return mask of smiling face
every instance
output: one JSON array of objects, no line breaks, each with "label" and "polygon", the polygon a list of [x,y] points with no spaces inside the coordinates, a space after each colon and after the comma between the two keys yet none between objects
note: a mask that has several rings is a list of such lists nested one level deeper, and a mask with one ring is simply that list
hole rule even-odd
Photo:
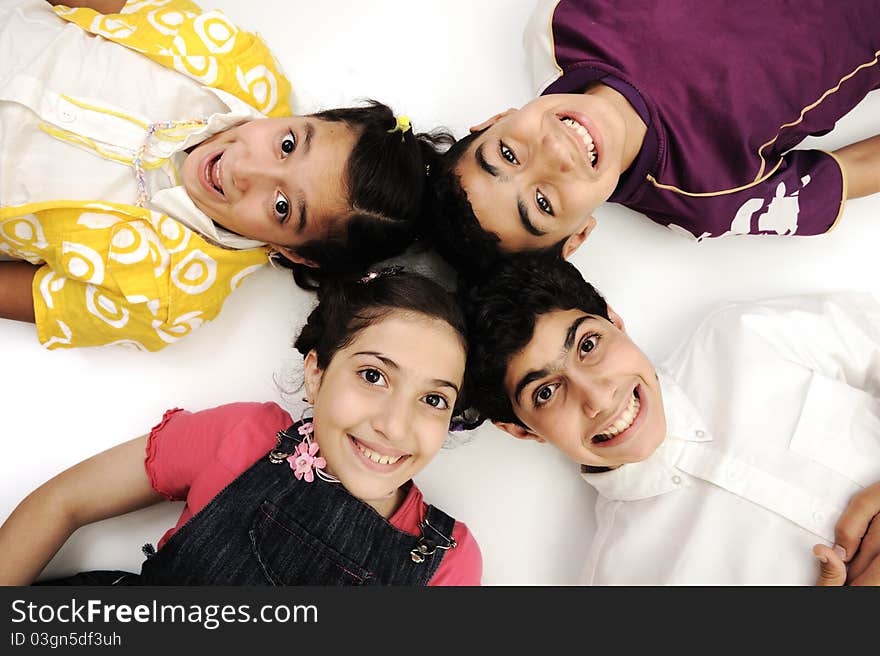
[{"label": "smiling face", "polygon": [[419,472],[436,455],[448,433],[449,423],[464,373],[465,353],[461,338],[448,323],[422,315],[395,311],[361,331],[349,345],[336,352],[325,370],[318,369],[315,351],[309,352],[305,364],[305,384],[308,395],[314,404],[314,434],[327,465],[326,470],[338,478],[350,493],[370,504],[385,517],[390,516],[402,500],[403,494],[399,488]]},{"label": "smiling face", "polygon": [[587,94],[553,94],[537,98],[518,110],[510,110],[477,127],[489,127],[470,146],[460,159],[455,171],[482,228],[499,236],[502,249],[507,252],[544,249],[572,236],[569,250],[575,250],[596,223],[590,214],[613,193],[622,172],[628,164],[627,124],[617,105],[602,95]]},{"label": "smiling face", "polygon": [[195,147],[185,159],[182,174],[184,188],[199,209],[226,229],[249,238],[265,242],[288,254],[286,250],[313,240],[323,240],[336,227],[333,221],[350,213],[346,183],[348,161],[356,141],[356,134],[344,123],[330,122],[310,117],[290,117],[253,120],[219,133]]},{"label": "smiling face", "polygon": [[524,348],[509,360],[504,385],[515,414],[528,428],[501,422],[497,425],[517,437],[550,442],[576,463],[609,467],[643,460],[652,454],[665,437],[666,423],[659,383],[653,366],[623,330],[620,318],[608,309],[613,322],[576,310],[554,310],[537,318],[532,338]]}]

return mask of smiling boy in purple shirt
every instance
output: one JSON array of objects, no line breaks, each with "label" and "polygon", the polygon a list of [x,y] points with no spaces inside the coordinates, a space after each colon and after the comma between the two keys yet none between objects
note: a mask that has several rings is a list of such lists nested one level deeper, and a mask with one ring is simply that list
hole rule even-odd
[{"label": "smiling boy in purple shirt", "polygon": [[450,149],[436,179],[434,235],[440,251],[465,269],[490,261],[501,252],[550,249],[567,257],[582,243],[596,223],[591,212],[605,200],[622,204],[694,239],[739,234],[818,235],[832,229],[847,199],[880,191],[880,135],[830,153],[818,150],[790,150],[807,136],[824,134],[880,83],[880,4],[873,0],[853,0],[845,5],[819,2],[729,4],[694,2],[613,3],[606,0],[544,0],[533,14],[525,38],[534,79],[542,96],[517,110],[512,109],[490,118]]}]

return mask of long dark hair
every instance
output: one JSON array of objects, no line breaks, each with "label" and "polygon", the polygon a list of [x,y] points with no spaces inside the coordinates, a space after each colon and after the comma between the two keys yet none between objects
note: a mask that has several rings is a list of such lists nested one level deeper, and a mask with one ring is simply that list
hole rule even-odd
[{"label": "long dark hair", "polygon": [[398,121],[390,107],[374,100],[368,100],[365,106],[330,109],[311,115],[321,120],[344,123],[359,134],[348,163],[346,177],[350,214],[344,219],[344,229],[324,239],[312,241],[294,248],[298,254],[318,264],[317,269],[294,263],[282,257],[277,262],[292,269],[297,284],[307,289],[315,289],[329,276],[362,271],[371,264],[402,253],[416,236],[418,223],[423,215],[426,197],[428,167],[438,161],[440,148],[454,142],[453,135],[440,130],[429,133],[394,130]]},{"label": "long dark hair", "polygon": [[311,350],[316,350],[318,367],[326,369],[336,352],[351,343],[362,330],[396,311],[418,314],[445,322],[456,331],[467,354],[467,336],[464,317],[454,297],[436,282],[420,274],[401,271],[398,266],[370,278],[338,277],[324,279],[318,291],[318,304],[312,311],[294,344],[295,348],[305,357]]}]

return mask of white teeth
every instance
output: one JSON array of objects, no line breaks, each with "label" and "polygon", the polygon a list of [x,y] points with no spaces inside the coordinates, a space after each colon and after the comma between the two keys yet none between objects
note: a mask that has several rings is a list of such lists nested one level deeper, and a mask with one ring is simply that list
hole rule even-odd
[{"label": "white teeth", "polygon": [[569,127],[577,133],[587,148],[590,164],[594,165],[596,161],[597,155],[592,137],[585,127],[576,121],[567,117],[565,117],[560,119],[562,123]]},{"label": "white teeth", "polygon": [[371,460],[379,464],[389,465],[397,462],[403,456],[386,456],[373,451],[367,448],[358,442],[356,442],[356,446],[361,452],[364,455]]},{"label": "white teeth", "polygon": [[613,423],[601,433],[596,436],[609,439],[619,434],[630,427],[638,414],[640,407],[640,401],[634,394],[629,405]]},{"label": "white teeth", "polygon": [[223,189],[220,172],[220,158],[218,157],[213,166],[211,170],[211,177],[213,185],[223,194]]}]

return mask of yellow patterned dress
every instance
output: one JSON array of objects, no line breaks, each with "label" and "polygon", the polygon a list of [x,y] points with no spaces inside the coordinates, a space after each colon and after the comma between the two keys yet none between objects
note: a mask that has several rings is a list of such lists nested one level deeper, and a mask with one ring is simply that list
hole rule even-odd
[{"label": "yellow patterned dress", "polygon": [[[99,200],[44,201],[0,208],[0,252],[41,266],[34,279],[33,296],[39,340],[49,349],[118,344],[155,352],[216,317],[228,295],[249,275],[267,262],[267,248],[233,249],[216,245],[173,217],[141,206],[137,201],[130,205]],[[54,8],[57,15],[90,33],[125,46],[204,85],[225,91],[267,116],[290,116],[290,85],[268,48],[256,35],[238,29],[220,12],[203,12],[194,4],[184,0],[130,1],[119,15],[103,15],[89,9]],[[45,133],[99,156],[133,164],[131,155],[103,149],[100,139],[48,125],[39,126]],[[181,141],[201,121],[170,126],[143,125],[144,140]],[[63,101],[90,111],[113,112],[89,99],[63,97]],[[139,164],[143,169],[163,165],[162,156],[151,152]]]}]

